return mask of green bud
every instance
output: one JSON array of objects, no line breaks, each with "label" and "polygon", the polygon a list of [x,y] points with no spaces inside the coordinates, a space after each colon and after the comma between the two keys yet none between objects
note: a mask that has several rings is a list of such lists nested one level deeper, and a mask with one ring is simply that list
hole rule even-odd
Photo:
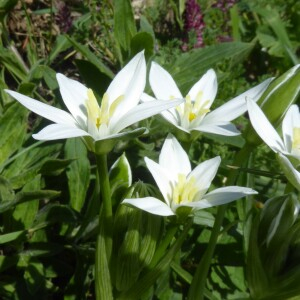
[{"label": "green bud", "polygon": [[300,228],[299,209],[298,202],[290,194],[273,198],[268,200],[259,214],[257,215],[252,224],[247,261],[247,277],[252,299],[288,299],[300,294],[300,288],[299,284],[300,276],[300,256],[295,254],[299,249]]}]

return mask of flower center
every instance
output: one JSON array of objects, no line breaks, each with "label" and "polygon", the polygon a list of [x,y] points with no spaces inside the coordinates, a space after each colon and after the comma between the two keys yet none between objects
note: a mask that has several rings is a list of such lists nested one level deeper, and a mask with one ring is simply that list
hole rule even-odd
[{"label": "flower center", "polygon": [[194,177],[189,178],[188,182],[185,174],[178,174],[178,180],[175,184],[173,191],[172,199],[174,204],[188,203],[193,201],[194,198],[197,192],[196,181]]},{"label": "flower center", "polygon": [[195,101],[192,101],[192,100],[189,94],[185,98],[185,102],[183,106],[178,106],[177,109],[179,113],[183,116],[183,119],[188,120],[189,123],[196,119],[202,119],[210,110],[209,106],[211,101],[207,100],[203,100],[203,93],[201,90],[197,95]]},{"label": "flower center", "polygon": [[294,129],[293,127],[293,135],[292,148],[292,152],[291,150],[292,154],[294,154],[300,156],[300,128],[295,127]]},{"label": "flower center", "polygon": [[103,124],[108,125],[110,117],[112,116],[115,111],[117,107],[124,97],[125,96],[120,96],[116,99],[109,106],[109,97],[107,93],[104,94],[102,99],[101,106],[100,108],[97,101],[97,100],[92,90],[88,88],[87,94],[88,100],[87,98],[86,105],[88,116],[88,120],[92,122],[97,128],[98,129]]}]

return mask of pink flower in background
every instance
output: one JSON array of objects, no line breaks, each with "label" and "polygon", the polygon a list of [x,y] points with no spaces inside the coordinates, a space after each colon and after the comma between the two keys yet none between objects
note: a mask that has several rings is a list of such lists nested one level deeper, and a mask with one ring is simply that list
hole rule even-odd
[{"label": "pink flower in background", "polygon": [[195,48],[203,47],[204,45],[202,33],[205,26],[205,24],[203,18],[203,14],[200,7],[196,1],[197,0],[188,0],[186,3],[185,7],[184,16],[184,30],[185,36],[183,40],[184,43],[181,50],[186,51],[188,50],[188,34],[193,31],[195,32],[196,36],[196,43],[192,46]]}]

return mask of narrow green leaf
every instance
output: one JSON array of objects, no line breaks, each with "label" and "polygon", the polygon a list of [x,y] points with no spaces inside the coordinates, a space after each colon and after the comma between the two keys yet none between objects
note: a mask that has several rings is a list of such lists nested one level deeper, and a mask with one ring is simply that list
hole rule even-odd
[{"label": "narrow green leaf", "polygon": [[25,230],[20,230],[22,231],[18,231],[5,234],[1,235],[0,236],[0,244],[4,244],[10,242],[15,241],[22,238],[23,240],[26,236],[27,231]]},{"label": "narrow green leaf", "polygon": [[0,213],[2,213],[17,205],[22,203],[39,199],[50,199],[59,196],[60,192],[48,190],[40,190],[42,191],[26,192],[19,192],[16,196],[14,200],[10,201],[5,201],[0,203]]},{"label": "narrow green leaf", "polygon": [[130,48],[130,42],[132,38],[137,32],[130,0],[113,0],[114,10],[114,33],[116,40],[124,51],[128,52]]},{"label": "narrow green leaf", "polygon": [[285,27],[283,23],[277,10],[273,9],[264,9],[260,7],[259,9],[255,9],[256,12],[265,18],[265,19],[276,35],[288,57],[290,58],[295,65],[299,63],[299,59],[297,57],[295,53],[291,42],[288,35]]},{"label": "narrow green leaf", "polygon": [[179,87],[185,95],[187,93],[194,83],[198,81],[200,77],[204,73],[210,68],[214,68],[220,62],[225,60],[229,60],[232,62],[231,67],[244,60],[249,54],[254,47],[253,43],[232,42],[228,43],[224,43],[197,49],[192,52],[182,54],[178,56],[175,62],[170,65],[165,66],[167,70],[171,73]]},{"label": "narrow green leaf", "polygon": [[56,40],[48,56],[47,64],[49,64],[49,65],[57,58],[60,53],[68,49],[71,45],[69,40],[63,35],[58,35],[56,38]]},{"label": "narrow green leaf", "polygon": [[78,139],[68,139],[65,145],[65,158],[75,160],[70,163],[67,171],[69,194],[70,192],[70,203],[71,207],[77,211],[80,211],[84,203],[89,185],[90,179],[90,165],[89,161],[87,157],[87,150],[84,144],[81,139],[77,138]]},{"label": "narrow green leaf", "polygon": [[19,103],[15,102],[6,109],[4,113],[0,118],[0,133],[1,131],[0,140],[0,165],[4,163],[10,156],[20,148],[25,138],[27,127],[27,117],[28,113],[26,109],[21,105]]},{"label": "narrow green leaf", "polygon": [[9,72],[13,74],[21,81],[26,81],[27,69],[20,57],[18,53],[17,55],[16,52],[5,48],[1,46],[0,47],[0,59],[2,64],[6,67]]},{"label": "narrow green leaf", "polygon": [[90,51],[88,47],[77,42],[72,38],[67,36],[66,36],[69,41],[74,47],[74,48],[82,54],[85,58],[99,69],[99,71],[105,74],[110,78],[112,79],[114,77],[114,73],[106,66],[102,63],[100,59],[92,52]]}]

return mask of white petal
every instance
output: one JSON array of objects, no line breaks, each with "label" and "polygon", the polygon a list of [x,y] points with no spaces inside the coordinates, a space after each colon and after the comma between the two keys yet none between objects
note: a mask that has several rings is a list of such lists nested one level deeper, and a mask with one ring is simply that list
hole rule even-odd
[{"label": "white petal", "polygon": [[191,98],[191,100],[195,100],[199,92],[203,92],[202,98],[202,102],[204,102],[208,101],[208,103],[207,107],[210,107],[216,96],[218,87],[216,74],[214,70],[210,68],[191,89],[188,94]]},{"label": "white petal", "polygon": [[294,128],[300,128],[300,118],[299,109],[297,105],[292,105],[288,110],[284,118],[282,123],[282,127],[283,137],[287,152],[291,153],[294,132],[293,131]]},{"label": "white petal", "polygon": [[170,74],[164,69],[161,66],[154,62],[152,62],[150,70],[149,79],[150,85],[153,92],[156,98],[160,100],[168,100],[172,98],[183,98],[183,97],[174,80]]},{"label": "white petal", "polygon": [[142,103],[138,105],[129,111],[124,115],[123,115],[121,119],[117,119],[111,120],[110,128],[112,133],[116,133],[129,126],[137,122],[145,119],[149,117],[157,114],[164,110],[165,110],[178,105],[184,101],[182,99],[180,100],[161,101],[155,100],[156,101]]},{"label": "white petal", "polygon": [[145,156],[145,160],[147,167],[151,173],[163,196],[165,200],[168,205],[170,204],[169,199],[171,197],[172,193],[172,188],[171,184],[172,178],[170,178],[168,172],[162,166],[146,157]]},{"label": "white petal", "polygon": [[279,163],[283,172],[290,183],[299,191],[300,191],[300,172],[298,172],[286,156],[285,156],[280,153],[279,153],[277,157]]},{"label": "white petal", "polygon": [[82,127],[84,127],[87,119],[86,102],[88,98],[88,93],[87,95],[88,88],[79,82],[68,78],[62,74],[57,74],[56,76],[59,86],[61,95],[64,102],[68,109],[80,125]]},{"label": "white petal", "polygon": [[62,124],[51,124],[42,129],[41,131],[36,134],[31,135],[36,139],[39,140],[53,140],[69,138],[76,137],[85,136],[89,135],[87,132],[81,129]]},{"label": "white petal", "polygon": [[278,134],[259,107],[253,100],[249,99],[247,102],[248,111],[250,120],[253,127],[257,133],[261,138],[273,151],[277,152],[281,152],[285,151],[285,147],[283,143],[283,142]]},{"label": "white petal", "polygon": [[231,121],[235,119],[243,114],[247,111],[246,100],[248,98],[252,99],[256,102],[271,82],[272,78],[270,78],[261,83],[229,101],[213,111],[206,116],[207,121],[211,122],[216,123],[221,120],[224,121]]},{"label": "white petal", "polygon": [[202,132],[210,133],[215,134],[226,136],[233,136],[240,135],[240,133],[233,124],[229,123],[213,124],[206,124],[205,117],[202,123],[197,127],[192,129],[192,130],[196,130]]},{"label": "white petal", "polygon": [[177,180],[178,174],[183,174],[187,176],[191,171],[191,166],[189,158],[187,154],[176,139],[175,137],[169,134],[164,143],[159,157],[159,163],[166,171],[167,169],[169,175],[175,180]]},{"label": "white petal", "polygon": [[158,199],[157,199],[153,197],[146,197],[144,198],[126,199],[122,201],[122,204],[127,204],[148,212],[155,215],[166,216],[176,215],[174,213],[168,205]]},{"label": "white petal", "polygon": [[228,186],[230,187],[225,187],[217,189],[209,193],[204,196],[204,199],[197,201],[185,204],[183,205],[185,206],[194,207],[192,208],[198,209],[202,209],[215,206],[222,205],[252,194],[256,194],[258,193],[254,190],[250,188],[241,187],[237,186]]},{"label": "white petal", "polygon": [[[178,114],[176,112],[176,108],[174,108],[172,107],[171,109],[165,110],[160,113],[166,120],[175,126],[178,126],[179,122],[178,118]],[[156,101],[157,99],[145,93],[143,93],[141,97],[141,102],[149,102]],[[165,100],[168,101],[170,100]]]},{"label": "white petal", "polygon": [[74,119],[70,114],[65,111],[51,106],[16,92],[8,90],[5,90],[6,92],[18,101],[27,108],[37,114],[43,117],[56,123],[64,124],[69,125],[74,125],[74,127],[76,123]]},{"label": "white petal", "polygon": [[188,180],[192,178],[196,180],[195,184],[199,190],[197,194],[198,199],[201,199],[204,194],[206,193],[210,186],[212,181],[214,178],[221,162],[221,159],[218,155],[217,157],[207,160],[199,164],[188,176]]},{"label": "white petal", "polygon": [[116,109],[112,118],[120,119],[123,115],[135,107],[139,103],[140,99],[145,87],[146,83],[146,64],[144,55],[143,51],[133,57],[129,63],[117,74],[109,86],[107,92],[109,99],[109,105],[119,97],[124,96],[123,100],[119,104]]}]

